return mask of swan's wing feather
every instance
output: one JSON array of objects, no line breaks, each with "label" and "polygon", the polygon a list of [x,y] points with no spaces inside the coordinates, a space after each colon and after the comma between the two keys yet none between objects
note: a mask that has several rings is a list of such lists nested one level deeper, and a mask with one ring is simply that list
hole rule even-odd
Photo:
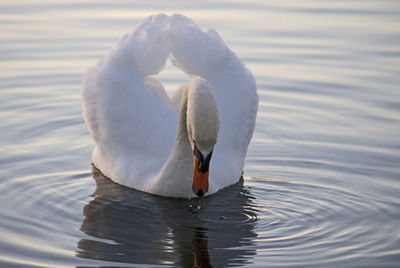
[{"label": "swan's wing feather", "polygon": [[169,19],[164,15],[158,15],[147,18],[133,33],[125,35],[110,51],[104,59],[98,63],[96,67],[89,69],[85,76],[82,89],[83,107],[83,116],[96,143],[96,148],[93,154],[93,162],[107,176],[123,184],[140,189],[147,178],[156,175],[163,163],[167,159],[173,144],[175,134],[177,117],[176,113],[171,107],[166,94],[160,83],[153,79],[146,78],[147,75],[156,74],[163,68],[169,53],[168,42],[168,36],[164,29]]},{"label": "swan's wing feather", "polygon": [[190,75],[196,75],[206,78],[214,90],[217,99],[220,116],[220,131],[210,167],[210,193],[215,189],[219,189],[231,184],[238,180],[242,172],[247,148],[254,130],[258,103],[258,98],[255,81],[251,73],[230,49],[226,45],[216,31],[212,30],[205,32],[196,26],[193,21],[181,15],[172,15],[170,26],[171,50],[181,69]]},{"label": "swan's wing feather", "polygon": [[172,44],[171,51],[175,59],[177,66],[189,75],[198,75],[202,77],[207,78],[211,76],[223,68],[229,58],[230,51],[229,50],[215,31],[210,29],[208,33],[199,29],[192,20],[182,15],[176,14],[170,18],[170,30],[169,32]]}]

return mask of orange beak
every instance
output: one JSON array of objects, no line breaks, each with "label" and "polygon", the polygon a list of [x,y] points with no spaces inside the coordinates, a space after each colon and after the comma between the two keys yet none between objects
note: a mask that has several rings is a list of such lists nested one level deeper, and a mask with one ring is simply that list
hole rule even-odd
[{"label": "orange beak", "polygon": [[195,194],[199,196],[203,196],[208,190],[208,183],[209,171],[203,172],[199,171],[199,167],[200,161],[196,156],[194,156],[193,175],[193,180],[192,189]]}]

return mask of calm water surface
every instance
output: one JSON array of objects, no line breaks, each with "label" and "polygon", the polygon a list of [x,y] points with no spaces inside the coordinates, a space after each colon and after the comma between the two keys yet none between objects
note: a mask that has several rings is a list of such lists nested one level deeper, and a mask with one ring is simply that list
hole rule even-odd
[{"label": "calm water surface", "polygon": [[[0,1],[0,267],[58,267],[141,266],[222,267],[235,266],[258,267],[272,266],[375,267],[397,267],[400,260],[400,1],[384,1],[203,1],[199,3],[172,1],[111,1],[18,1]],[[243,181],[201,201],[172,199],[156,197],[118,185],[105,178],[91,166],[91,154],[94,144],[81,117],[80,86],[85,70],[99,60],[124,33],[132,31],[141,19],[156,12],[179,12],[191,17],[203,28],[214,28],[253,72],[257,81],[260,103],[255,133],[248,152]],[[170,93],[188,78],[169,64],[159,77]]]}]

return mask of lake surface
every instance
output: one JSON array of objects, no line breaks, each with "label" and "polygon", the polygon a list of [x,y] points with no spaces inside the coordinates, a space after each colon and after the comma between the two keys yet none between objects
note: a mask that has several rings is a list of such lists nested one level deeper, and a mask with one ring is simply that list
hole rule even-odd
[{"label": "lake surface", "polygon": [[[248,267],[355,267],[398,267],[400,260],[400,1],[392,1],[204,1],[196,3],[173,1],[34,1],[0,1],[0,267],[146,267],[150,266],[213,267],[243,266]],[[80,88],[84,72],[98,61],[122,35],[133,30],[142,18],[158,12],[181,13],[193,18],[202,29],[214,28],[252,71],[257,81],[260,100],[256,129],[248,151],[243,181],[201,201],[161,198],[130,189],[111,182],[91,166],[91,154],[94,144],[81,116]],[[170,64],[159,76],[169,93],[189,79]]]}]

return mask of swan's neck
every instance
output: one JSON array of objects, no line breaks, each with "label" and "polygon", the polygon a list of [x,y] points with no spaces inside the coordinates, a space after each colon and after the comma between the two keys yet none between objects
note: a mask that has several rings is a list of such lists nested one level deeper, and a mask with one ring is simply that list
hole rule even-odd
[{"label": "swan's neck", "polygon": [[188,197],[187,196],[194,195],[191,188],[192,182],[192,178],[193,162],[191,145],[188,137],[187,126],[187,116],[188,94],[188,88],[186,87],[183,92],[180,108],[179,118],[176,136],[172,152],[160,171],[152,185],[153,190],[156,194],[163,195]]},{"label": "swan's neck", "polygon": [[[216,141],[219,128],[219,119],[216,99],[212,90],[207,81],[200,79],[193,79],[183,90],[181,101],[178,125],[174,145],[171,154],[161,169],[154,183],[152,192],[162,195],[187,196],[193,195],[192,188],[194,181],[195,172],[192,167],[195,160],[193,153],[195,145],[201,156],[196,156],[198,160],[208,167],[212,151]],[[207,188],[208,186],[208,169],[202,173],[207,173]],[[204,159],[207,159],[207,166]]]},{"label": "swan's neck", "polygon": [[179,118],[176,136],[174,146],[174,150],[172,151],[180,151],[181,153],[188,152],[190,156],[191,154],[191,147],[188,135],[187,126],[187,120],[188,98],[188,92],[189,88],[187,87],[186,87],[183,92],[180,108]]}]

